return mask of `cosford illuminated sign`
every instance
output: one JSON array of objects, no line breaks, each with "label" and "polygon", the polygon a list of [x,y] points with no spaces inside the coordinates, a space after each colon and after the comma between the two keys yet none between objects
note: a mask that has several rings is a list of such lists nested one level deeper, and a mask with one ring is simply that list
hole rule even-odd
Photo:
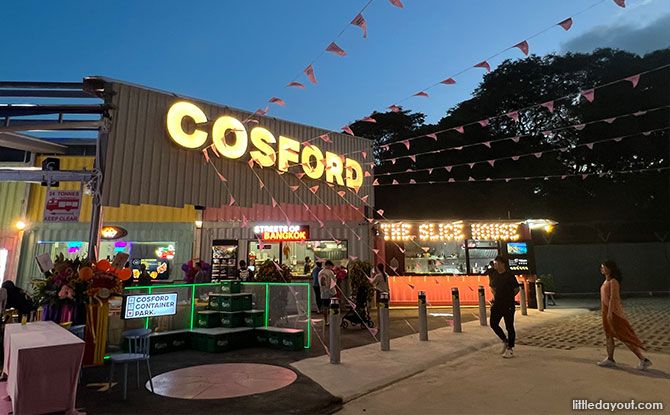
[{"label": "cosford illuminated sign", "polygon": [[[218,156],[230,159],[239,159],[248,154],[251,159],[262,167],[273,167],[286,173],[291,165],[300,165],[306,176],[313,179],[320,179],[325,176],[327,182],[355,189],[362,185],[364,177],[362,167],[357,161],[328,151],[324,152],[314,144],[302,145],[300,141],[281,135],[277,138],[267,129],[256,125],[249,133],[244,124],[234,117],[228,116],[220,116],[213,123],[210,131],[201,130],[201,125],[209,121],[204,111],[192,103],[179,100],[171,106],[167,114],[167,130],[172,140],[179,146],[190,149],[199,149],[205,145],[210,135]],[[252,150],[248,147],[251,141]]]},{"label": "cosford illuminated sign", "polygon": [[258,225],[254,227],[254,233],[257,238],[263,241],[285,242],[292,241],[305,241],[309,239],[309,226],[305,225]]},{"label": "cosford illuminated sign", "polygon": [[176,315],[177,293],[163,293],[151,295],[128,295],[124,296],[122,306],[122,319],[128,319],[163,316]]}]

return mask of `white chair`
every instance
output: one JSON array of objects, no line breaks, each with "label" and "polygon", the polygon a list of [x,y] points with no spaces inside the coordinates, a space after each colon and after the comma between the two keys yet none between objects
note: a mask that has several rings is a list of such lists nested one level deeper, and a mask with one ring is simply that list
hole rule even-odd
[{"label": "white chair", "polygon": [[123,338],[127,339],[129,344],[128,353],[115,354],[110,356],[111,367],[110,371],[109,386],[110,390],[112,384],[115,364],[124,364],[123,400],[127,398],[127,380],[128,364],[135,362],[137,369],[137,387],[140,388],[140,369],[139,367],[141,360],[146,362],[150,385],[152,393],[154,392],[149,360],[150,359],[149,350],[151,329],[133,329],[122,333]]}]

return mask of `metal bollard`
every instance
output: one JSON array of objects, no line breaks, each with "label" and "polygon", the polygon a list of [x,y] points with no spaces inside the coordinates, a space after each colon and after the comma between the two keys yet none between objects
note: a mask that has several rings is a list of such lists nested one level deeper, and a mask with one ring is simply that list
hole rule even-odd
[{"label": "metal bollard", "polygon": [[380,312],[380,316],[379,325],[380,335],[381,351],[390,351],[389,319],[389,293],[380,293],[378,307]]},{"label": "metal bollard", "polygon": [[452,305],[453,311],[452,309],[453,315],[453,332],[458,333],[462,332],[461,321],[461,312],[460,307],[459,292],[457,287],[452,287]]},{"label": "metal bollard", "polygon": [[419,326],[419,341],[428,341],[428,332],[427,313],[427,309],[426,296],[424,291],[420,291],[418,295],[418,304]]},{"label": "metal bollard", "polygon": [[340,309],[339,300],[335,298],[331,299],[330,308],[329,323],[330,327],[329,330],[330,364],[340,364],[340,351],[341,347],[340,334],[341,329],[340,326]]},{"label": "metal bollard", "polygon": [[527,302],[525,286],[524,282],[519,283],[520,293],[520,301],[521,313],[522,315],[526,315],[528,314],[527,309]]},{"label": "metal bollard", "polygon": [[478,289],[479,309],[479,313],[480,325],[483,326],[487,326],[486,305],[485,294],[485,290],[484,288],[481,284]]},{"label": "metal bollard", "polygon": [[536,298],[538,311],[544,311],[544,304],[543,285],[540,279],[537,279],[535,283],[536,293]]}]

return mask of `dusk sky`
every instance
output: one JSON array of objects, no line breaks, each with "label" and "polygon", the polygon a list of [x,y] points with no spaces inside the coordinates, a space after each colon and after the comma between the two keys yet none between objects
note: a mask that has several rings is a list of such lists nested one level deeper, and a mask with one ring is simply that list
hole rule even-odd
[{"label": "dusk sky", "polygon": [[[404,0],[405,9],[394,8],[387,0],[374,0],[364,14],[368,24],[369,38],[363,39],[361,29],[350,25],[337,43],[348,53],[344,58],[327,53],[314,64],[318,85],[310,86],[302,71],[348,23],[368,0],[329,1],[175,1],[51,2],[27,0],[5,2],[0,15],[0,37],[4,39],[0,70],[0,80],[53,81],[79,81],[86,75],[101,75],[252,111],[265,105],[268,98],[275,95],[286,100],[286,107],[271,106],[271,116],[330,129],[334,129],[392,104],[598,2],[583,0],[541,1],[523,0],[510,2],[484,1]],[[627,9],[618,8],[612,0],[606,0],[575,18],[573,28],[567,32],[556,26],[530,41],[530,52],[541,55],[552,52],[588,51],[605,46],[624,48],[639,53],[670,46],[670,0],[627,0]],[[456,78],[457,85],[433,88],[430,98],[411,98],[401,105],[427,114],[429,122],[437,121],[449,107],[470,96],[485,71],[474,69]],[[521,52],[515,48],[489,61],[494,67],[506,58],[522,58]],[[300,73],[298,80],[308,86],[305,90],[284,87]]]}]

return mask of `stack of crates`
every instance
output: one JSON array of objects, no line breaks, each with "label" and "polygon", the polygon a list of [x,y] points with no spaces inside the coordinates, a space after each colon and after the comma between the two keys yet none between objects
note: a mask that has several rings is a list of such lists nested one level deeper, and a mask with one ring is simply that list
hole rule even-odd
[{"label": "stack of crates", "polygon": [[304,347],[304,330],[299,329],[276,327],[264,327],[255,329],[255,340],[260,345],[283,350],[298,351]]}]

